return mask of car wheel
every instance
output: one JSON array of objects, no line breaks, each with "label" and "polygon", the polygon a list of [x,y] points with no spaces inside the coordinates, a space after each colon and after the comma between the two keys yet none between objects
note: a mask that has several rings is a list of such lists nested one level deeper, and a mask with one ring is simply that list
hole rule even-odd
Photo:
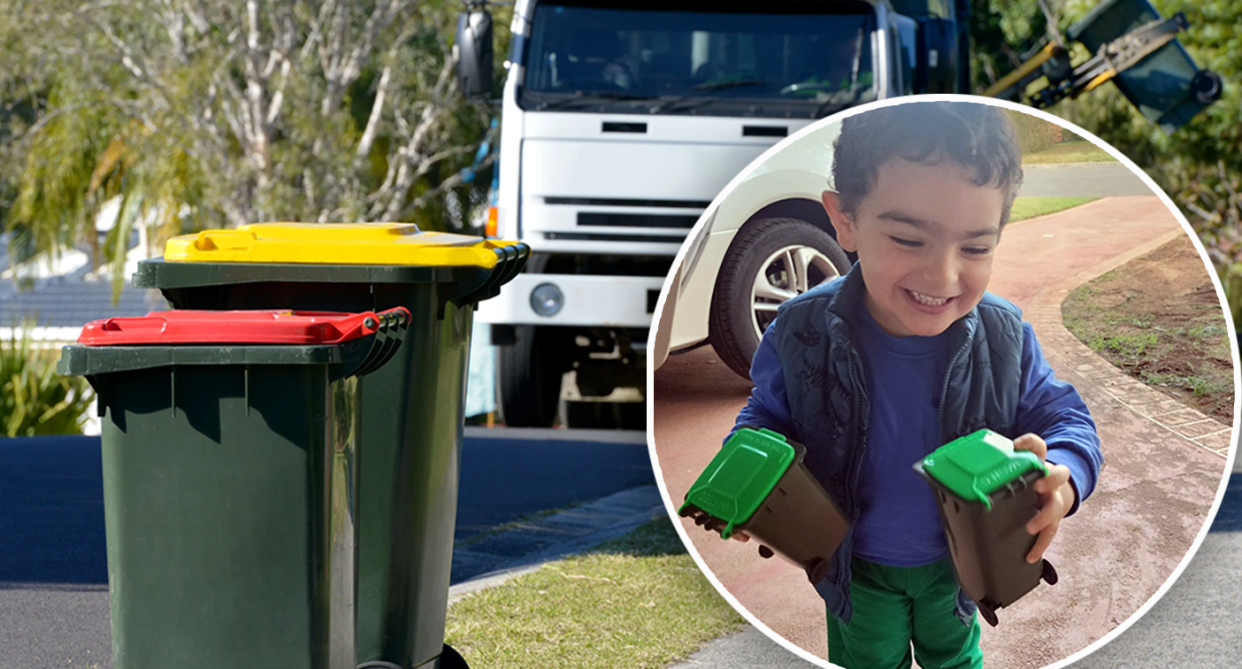
[{"label": "car wheel", "polygon": [[822,229],[800,219],[776,218],[751,221],[739,231],[722,263],[713,295],[709,326],[709,337],[715,351],[731,370],[748,379],[751,362],[763,333],[775,317],[781,303],[849,271],[849,260],[835,239]]}]

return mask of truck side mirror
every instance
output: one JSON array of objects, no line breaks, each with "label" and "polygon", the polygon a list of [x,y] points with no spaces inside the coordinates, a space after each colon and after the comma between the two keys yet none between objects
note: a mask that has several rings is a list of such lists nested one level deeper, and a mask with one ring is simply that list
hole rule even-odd
[{"label": "truck side mirror", "polygon": [[459,89],[464,96],[476,98],[490,96],[492,87],[493,41],[492,18],[487,10],[475,10],[459,15],[454,49],[457,55],[457,63],[456,67]]}]

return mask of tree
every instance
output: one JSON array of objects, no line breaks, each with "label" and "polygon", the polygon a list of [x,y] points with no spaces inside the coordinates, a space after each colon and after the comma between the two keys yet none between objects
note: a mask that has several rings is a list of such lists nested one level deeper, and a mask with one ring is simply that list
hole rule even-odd
[{"label": "tree", "polygon": [[[1242,234],[1238,193],[1242,164],[1242,90],[1236,84],[1242,77],[1242,5],[1226,0],[1210,0],[1192,3],[1185,0],[1151,0],[1165,18],[1184,11],[1191,27],[1177,37],[1200,67],[1216,71],[1225,82],[1223,97],[1170,137],[1146,120],[1113,85],[1106,85],[1074,100],[1065,100],[1048,111],[1080,125],[1113,145],[1139,165],[1173,199],[1198,233],[1222,277],[1236,318],[1242,313]],[[1033,44],[1046,28],[1037,19],[1041,14],[1037,0],[982,0],[972,23],[972,38],[977,48],[985,50],[996,43]],[[1049,6],[1063,30],[1099,3],[1095,0],[1049,0]],[[980,89],[991,83],[986,72],[975,71],[976,83]],[[1015,17],[1036,16],[1035,22],[1025,26]],[[995,72],[999,79],[1008,70]],[[1080,52],[1077,61],[1087,56]],[[976,61],[988,58],[984,53]]]},{"label": "tree", "polygon": [[[136,0],[120,3],[67,0],[0,0],[0,15],[10,18],[0,30],[0,54],[14,66],[0,76],[0,99],[9,100],[8,133],[0,135],[5,163],[0,169],[0,198],[8,187],[13,196],[5,227],[26,233],[35,249],[53,250],[94,236],[93,219],[105,201],[122,198],[121,215],[105,255],[123,256],[132,225],[151,225],[156,241],[189,230],[271,220],[419,220],[419,211],[445,192],[461,187],[460,167],[469,163],[489,123],[487,108],[465,102],[455,90],[451,46],[457,2],[402,2],[397,0],[289,2],[202,0]],[[440,220],[422,220],[426,228],[444,228]]]}]

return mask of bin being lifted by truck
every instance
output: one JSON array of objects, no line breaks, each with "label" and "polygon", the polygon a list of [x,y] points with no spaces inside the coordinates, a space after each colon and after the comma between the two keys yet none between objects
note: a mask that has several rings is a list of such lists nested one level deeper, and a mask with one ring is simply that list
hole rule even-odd
[{"label": "bin being lifted by truck", "polygon": [[[508,77],[504,87],[496,224],[490,235],[528,240],[534,251],[525,272],[477,314],[491,325],[492,342],[498,346],[498,400],[506,425],[547,426],[554,422],[562,392],[571,400],[568,423],[588,427],[610,419],[610,410],[589,411],[600,402],[628,399],[641,417],[645,381],[645,347],[657,296],[687,233],[712,200],[738,172],[776,142],[821,117],[856,104],[909,93],[963,92],[967,83],[965,31],[950,0],[813,2],[771,2],[741,10],[702,2],[596,2],[519,0],[515,6]],[[462,17],[458,45],[463,86],[490,94],[490,17],[478,10]],[[817,202],[794,199],[769,202],[755,217],[795,219],[828,233],[807,240],[836,246],[827,220]]]}]

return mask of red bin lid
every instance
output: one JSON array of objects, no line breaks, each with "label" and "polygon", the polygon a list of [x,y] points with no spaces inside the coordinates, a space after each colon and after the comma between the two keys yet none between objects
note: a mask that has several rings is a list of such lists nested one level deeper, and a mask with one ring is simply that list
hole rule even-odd
[{"label": "red bin lid", "polygon": [[407,323],[410,316],[406,309],[400,307],[378,314],[372,311],[357,313],[322,312],[281,310],[237,311],[176,310],[150,313],[143,317],[120,317],[94,321],[84,327],[78,342],[88,346],[160,344],[256,344],[323,345],[345,342],[375,333],[384,317],[398,315]]}]

